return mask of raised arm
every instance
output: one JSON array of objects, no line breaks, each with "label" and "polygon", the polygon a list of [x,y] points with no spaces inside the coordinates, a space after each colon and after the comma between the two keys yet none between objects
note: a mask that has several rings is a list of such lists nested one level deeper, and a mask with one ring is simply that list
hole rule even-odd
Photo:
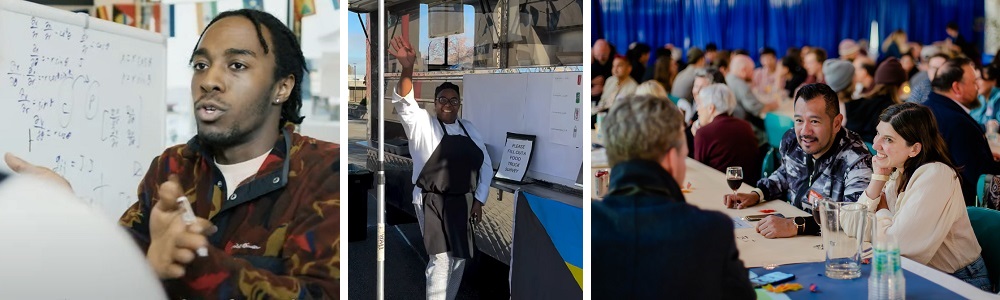
[{"label": "raised arm", "polygon": [[396,57],[401,64],[403,69],[398,83],[393,94],[392,102],[402,121],[407,138],[413,142],[420,139],[431,134],[426,132],[430,129],[430,117],[428,113],[422,109],[415,99],[412,79],[413,67],[416,58],[416,54],[409,42],[401,36],[397,36],[391,40],[391,48],[388,49],[389,53]]},{"label": "raised arm", "polygon": [[403,36],[395,36],[390,42],[391,48],[387,51],[392,55],[401,63],[402,70],[399,82],[397,88],[397,93],[401,95],[405,95],[410,93],[412,89],[412,80],[413,68],[416,57],[416,54],[411,45]]}]

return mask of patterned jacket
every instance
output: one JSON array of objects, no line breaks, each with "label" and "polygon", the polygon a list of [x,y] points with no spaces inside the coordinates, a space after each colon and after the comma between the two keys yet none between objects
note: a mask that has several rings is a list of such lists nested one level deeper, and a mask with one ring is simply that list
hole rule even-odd
[{"label": "patterned jacket", "polygon": [[138,190],[139,201],[127,210],[120,220],[145,252],[149,246],[149,214],[156,201],[159,185],[166,181],[169,174],[177,174],[196,215],[209,220],[219,228],[210,238],[209,257],[197,258],[187,266],[185,277],[163,281],[170,298],[205,299],[322,299],[337,298],[339,294],[339,145],[291,133],[294,126],[286,126],[271,152],[255,175],[243,181],[227,200],[225,181],[210,152],[202,147],[195,136],[187,144],[171,147],[154,159]]},{"label": "patterned jacket", "polygon": [[856,202],[867,187],[873,173],[871,165],[871,154],[859,136],[843,127],[835,137],[832,148],[818,159],[814,159],[800,148],[793,128],[783,136],[779,151],[781,155],[782,165],[768,177],[760,179],[756,186],[761,190],[763,198],[768,200],[779,199],[786,200],[796,207],[811,212],[812,206],[806,201],[810,189],[839,202]]}]

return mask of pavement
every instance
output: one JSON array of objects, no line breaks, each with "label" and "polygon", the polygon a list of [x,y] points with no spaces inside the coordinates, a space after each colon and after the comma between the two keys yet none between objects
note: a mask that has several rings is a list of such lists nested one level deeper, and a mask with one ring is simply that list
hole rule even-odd
[{"label": "pavement", "polygon": [[[428,257],[424,248],[421,234],[415,218],[390,208],[387,214],[387,223],[385,233],[385,266],[384,293],[385,299],[424,299],[426,290],[424,273]],[[376,200],[374,188],[367,192],[365,213],[366,239],[348,243],[348,299],[375,299],[376,295]],[[509,267],[505,264],[495,260],[479,252],[468,264],[463,281],[456,299],[509,299],[508,281]],[[362,147],[350,147],[357,142],[366,140],[366,120],[350,120],[348,126],[348,149],[349,163],[366,166],[367,153]],[[360,215],[352,215],[348,212],[348,226],[354,225]],[[356,205],[352,198],[350,205]]]}]

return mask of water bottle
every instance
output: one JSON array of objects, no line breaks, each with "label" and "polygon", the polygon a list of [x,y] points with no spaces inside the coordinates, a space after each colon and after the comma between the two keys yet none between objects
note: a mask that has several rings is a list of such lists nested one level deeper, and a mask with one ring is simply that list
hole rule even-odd
[{"label": "water bottle", "polygon": [[886,234],[881,230],[876,229],[877,233],[874,247],[871,269],[868,286],[868,300],[890,300],[905,299],[905,280],[901,266],[898,244],[893,236]]}]

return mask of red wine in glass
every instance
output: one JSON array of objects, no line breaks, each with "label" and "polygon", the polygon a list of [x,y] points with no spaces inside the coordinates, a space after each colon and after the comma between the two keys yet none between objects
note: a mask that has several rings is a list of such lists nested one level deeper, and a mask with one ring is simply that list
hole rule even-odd
[{"label": "red wine in glass", "polygon": [[742,167],[728,167],[726,171],[727,179],[728,186],[733,190],[733,194],[735,195],[737,190],[741,186],[743,177],[743,172]]},{"label": "red wine in glass", "polygon": [[731,177],[727,178],[727,182],[730,188],[730,189],[735,191],[741,186],[742,182],[742,178],[738,178]]}]

